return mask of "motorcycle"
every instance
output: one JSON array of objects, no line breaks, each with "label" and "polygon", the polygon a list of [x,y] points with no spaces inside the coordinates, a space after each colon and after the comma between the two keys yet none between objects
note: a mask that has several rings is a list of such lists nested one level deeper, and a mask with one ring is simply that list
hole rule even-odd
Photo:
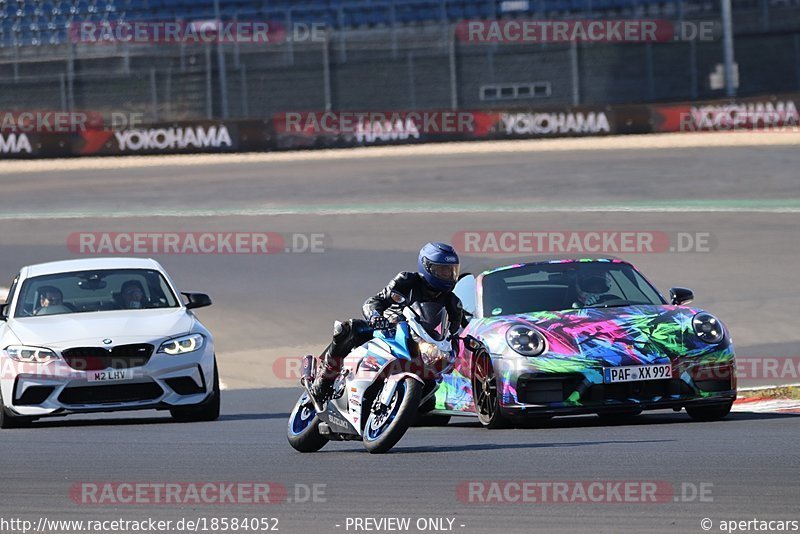
[{"label": "motorcycle", "polygon": [[330,441],[361,440],[369,453],[383,453],[389,451],[402,437],[415,420],[420,405],[433,397],[444,374],[452,370],[455,359],[447,311],[443,305],[436,303],[415,303],[405,307],[405,300],[401,295],[393,294],[394,301],[402,306],[402,320],[384,330],[372,330],[372,338],[345,357],[341,371],[334,381],[332,398],[318,405],[308,391],[320,366],[312,355],[304,357],[301,383],[305,390],[296,403],[291,413],[288,426],[288,440],[292,447],[301,452],[317,452]]}]

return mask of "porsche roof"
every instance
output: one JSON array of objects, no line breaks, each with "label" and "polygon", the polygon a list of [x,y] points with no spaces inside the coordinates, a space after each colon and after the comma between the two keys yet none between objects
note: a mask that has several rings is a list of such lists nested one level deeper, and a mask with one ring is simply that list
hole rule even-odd
[{"label": "porsche roof", "polygon": [[493,261],[489,260],[484,260],[470,264],[468,271],[476,275],[527,265],[550,263],[585,262],[616,262],[629,263],[626,261],[611,255],[594,256],[590,254],[579,254],[577,255],[532,255],[521,257],[498,258]]}]

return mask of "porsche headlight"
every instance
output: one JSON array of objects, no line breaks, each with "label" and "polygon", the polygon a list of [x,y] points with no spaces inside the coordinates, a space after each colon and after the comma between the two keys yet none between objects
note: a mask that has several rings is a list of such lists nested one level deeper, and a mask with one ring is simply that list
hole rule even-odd
[{"label": "porsche headlight", "polygon": [[695,315],[692,320],[692,325],[696,335],[703,341],[710,344],[715,344],[721,342],[724,337],[724,330],[719,320],[709,313],[702,312]]},{"label": "porsche headlight", "polygon": [[50,349],[40,347],[24,346],[10,346],[5,349],[5,353],[13,360],[19,362],[45,364],[58,359],[57,355]]},{"label": "porsche headlight", "polygon": [[545,338],[537,329],[523,325],[517,325],[511,327],[506,333],[506,340],[509,346],[516,352],[524,356],[532,357],[541,355],[546,351],[547,347]]},{"label": "porsche headlight", "polygon": [[193,352],[200,349],[203,345],[204,339],[202,335],[198,334],[192,334],[190,335],[184,336],[166,341],[159,348],[158,352],[170,355],[178,355]]}]

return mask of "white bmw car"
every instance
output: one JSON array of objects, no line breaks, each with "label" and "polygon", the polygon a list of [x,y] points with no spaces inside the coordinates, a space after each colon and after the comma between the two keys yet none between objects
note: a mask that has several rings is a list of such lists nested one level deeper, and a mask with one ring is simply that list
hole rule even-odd
[{"label": "white bmw car", "polygon": [[168,274],[155,260],[135,258],[104,258],[60,261],[24,267],[13,281],[5,304],[0,307],[0,428],[20,426],[39,418],[77,413],[167,408],[175,419],[183,421],[209,421],[219,418],[220,390],[212,336],[190,310],[212,304],[210,298],[203,293],[183,293],[185,304]]}]

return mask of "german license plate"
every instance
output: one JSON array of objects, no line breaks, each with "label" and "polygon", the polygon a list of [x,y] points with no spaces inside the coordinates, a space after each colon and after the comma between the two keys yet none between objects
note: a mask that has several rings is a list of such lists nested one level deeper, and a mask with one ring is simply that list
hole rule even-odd
[{"label": "german license plate", "polygon": [[659,365],[653,365],[631,366],[604,368],[604,383],[612,383],[667,379],[672,378],[672,373],[671,364],[663,364]]}]

